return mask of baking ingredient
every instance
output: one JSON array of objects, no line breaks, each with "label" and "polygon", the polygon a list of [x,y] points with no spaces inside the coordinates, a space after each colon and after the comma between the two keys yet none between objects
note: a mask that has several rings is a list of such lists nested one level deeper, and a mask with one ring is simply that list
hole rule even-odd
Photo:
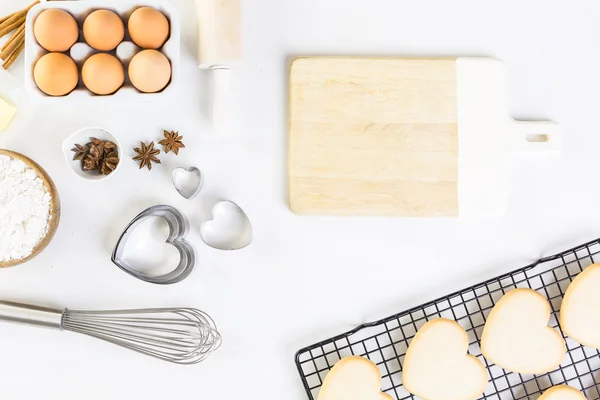
[{"label": "baking ingredient", "polygon": [[131,37],[135,44],[145,49],[158,49],[166,42],[169,35],[169,23],[164,14],[154,8],[148,7],[140,7],[132,13],[128,21],[128,30]]},{"label": "baking ingredient", "polygon": [[0,262],[23,259],[32,254],[35,248],[47,233],[49,224],[51,204],[51,196],[43,181],[35,171],[20,160],[0,154]]},{"label": "baking ingredient", "polygon": [[42,11],[37,17],[34,24],[34,35],[38,43],[47,50],[53,52],[63,52],[69,50],[73,44],[77,42],[79,31],[77,23],[74,17],[66,11],[53,8]]},{"label": "baking ingredient", "polygon": [[25,21],[27,14],[29,10],[41,1],[37,0],[31,4],[23,10],[17,11],[4,17],[0,18],[0,37],[2,37],[14,30],[19,28]]},{"label": "baking ingredient", "polygon": [[96,10],[89,15],[85,20],[83,26],[83,34],[86,42],[92,47],[97,50],[104,51],[110,51],[114,49],[123,41],[125,31],[123,22],[118,14],[109,10]]},{"label": "baking ingredient", "polygon": [[467,354],[469,341],[466,331],[456,322],[448,319],[440,318],[428,322],[421,327],[409,345],[404,362],[402,379],[405,389],[416,396],[429,400],[473,400],[479,397],[485,390],[488,380],[487,372],[482,362],[472,355]]},{"label": "baking ingredient", "polygon": [[132,159],[140,162],[139,169],[142,169],[145,165],[150,171],[152,168],[152,162],[160,164],[162,162],[155,156],[160,154],[160,150],[154,148],[154,142],[152,142],[148,145],[141,141],[141,148],[135,148],[134,150],[138,155]]},{"label": "baking ingredient", "polygon": [[5,70],[9,68],[18,57],[24,49],[25,37],[25,24],[27,13],[32,7],[39,3],[39,0],[36,1],[23,10],[17,11],[0,19],[0,38],[11,32],[14,32],[9,39],[4,43],[0,49],[0,57],[3,61],[2,66]]},{"label": "baking ingredient", "polygon": [[85,62],[82,69],[82,79],[85,86],[92,92],[98,95],[108,95],[114,93],[123,85],[125,76],[123,66],[119,60],[112,55],[104,53],[98,53],[88,58]]},{"label": "baking ingredient", "polygon": [[564,358],[566,351],[566,345],[560,333],[548,325],[551,311],[550,305],[544,296],[531,289],[521,288],[509,291],[496,304],[487,318],[481,338],[481,347],[482,353],[486,359],[507,370],[518,373],[539,374],[548,372],[558,367]]},{"label": "baking ingredient", "polygon": [[89,150],[88,148],[78,144],[75,144],[75,147],[71,150],[76,153],[75,154],[73,158],[74,161],[81,160],[86,156]]},{"label": "baking ingredient", "polygon": [[101,161],[99,170],[102,175],[108,175],[114,171],[118,165],[119,161],[118,153],[115,151],[107,154]]},{"label": "baking ingredient", "polygon": [[349,356],[338,361],[327,375],[319,392],[318,400],[392,400],[392,397],[381,391],[381,373],[377,366],[371,361],[365,358],[356,356]]},{"label": "baking ingredient", "polygon": [[578,390],[574,388],[567,385],[559,385],[550,388],[543,393],[537,400],[587,400],[585,396]]},{"label": "baking ingredient", "polygon": [[2,65],[3,69],[7,70],[16,60],[20,54],[24,49],[25,45],[24,38],[20,39],[17,39],[8,44],[6,49],[0,57],[4,60]]},{"label": "baking ingredient", "polygon": [[48,53],[41,57],[36,63],[34,67],[34,80],[39,89],[48,95],[53,96],[62,96],[71,92],[77,85],[79,77],[78,69],[76,63],[69,57],[61,53]]},{"label": "baking ingredient", "polygon": [[178,132],[173,131],[169,132],[165,130],[164,135],[165,139],[159,141],[158,143],[164,146],[165,153],[169,153],[171,150],[177,156],[180,148],[185,148],[185,146],[182,142],[183,137],[178,134]]},{"label": "baking ingredient", "polygon": [[171,77],[171,66],[169,61],[163,54],[156,50],[144,50],[132,57],[128,70],[131,82],[135,88],[144,93],[153,93],[158,92],[168,85]]},{"label": "baking ingredient", "polygon": [[16,114],[17,109],[6,101],[0,97],[0,131],[4,131],[10,123]]},{"label": "baking ingredient", "polygon": [[23,23],[17,30],[5,43],[2,47],[0,53],[0,57],[3,61],[3,67],[5,70],[8,69],[20,54],[24,48],[25,43],[25,39],[24,30],[25,26]]},{"label": "baking ingredient", "polygon": [[90,142],[85,145],[75,144],[72,150],[75,154],[72,160],[81,160],[81,168],[85,171],[96,171],[103,175],[108,175],[115,170],[119,163],[118,147],[114,142],[108,141],[104,141],[92,137]]},{"label": "baking ingredient", "polygon": [[589,266],[574,279],[568,287],[561,304],[560,315],[560,325],[565,335],[588,347],[600,349],[600,264],[594,264]]}]

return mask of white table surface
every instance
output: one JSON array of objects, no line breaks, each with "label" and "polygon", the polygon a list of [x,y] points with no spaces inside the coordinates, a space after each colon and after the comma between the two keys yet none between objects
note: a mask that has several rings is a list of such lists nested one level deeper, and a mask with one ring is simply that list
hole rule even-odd
[{"label": "white table surface", "polygon": [[[245,0],[244,8],[245,67],[237,69],[232,90],[233,133],[222,137],[213,133],[207,113],[207,75],[196,68],[193,1],[177,1],[183,16],[182,81],[176,101],[141,106],[129,105],[95,108],[78,105],[51,107],[28,103],[22,89],[22,59],[7,73],[0,74],[0,95],[18,104],[19,114],[8,130],[0,135],[0,147],[22,152],[39,162],[53,178],[60,193],[63,210],[59,229],[49,248],[27,265],[0,271],[0,298],[79,309],[172,306],[195,306],[208,312],[216,321],[225,340],[222,348],[205,362],[194,366],[175,366],[75,334],[2,324],[0,330],[0,399],[157,399],[161,398],[250,399],[306,399],[294,362],[294,353],[302,347],[373,320],[524,265],[533,260],[600,236],[599,187],[600,111],[600,2],[589,0],[551,1],[409,0]],[[510,73],[511,111],[515,117],[556,119],[564,126],[564,152],[557,160],[520,160],[512,168],[513,188],[509,214],[503,219],[478,221],[365,218],[302,218],[291,214],[286,203],[287,69],[292,56],[317,54],[434,55],[490,55],[506,60]],[[172,204],[190,216],[200,260],[195,272],[183,283],[160,288],[131,278],[110,263],[110,252],[123,226],[142,209],[158,203]],[[61,141],[78,128],[96,124],[116,133],[127,155],[140,140],[159,140],[162,128],[180,130],[187,146],[178,157],[168,156],[150,172],[137,170],[137,164],[126,157],[118,174],[102,184],[83,181],[70,172],[61,152]],[[255,237],[252,246],[236,253],[212,250],[199,241],[198,230],[216,199],[230,199],[241,205],[252,219]],[[178,165],[196,165],[206,173],[206,188],[194,202],[181,199],[170,186],[170,170]],[[0,16],[30,1],[1,1]]]}]

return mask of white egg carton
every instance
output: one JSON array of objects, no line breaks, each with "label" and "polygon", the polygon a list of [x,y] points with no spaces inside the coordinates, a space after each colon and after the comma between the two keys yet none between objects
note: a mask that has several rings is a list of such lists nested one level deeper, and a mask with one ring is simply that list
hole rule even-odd
[{"label": "white egg carton", "polygon": [[[31,9],[26,17],[25,40],[25,85],[28,93],[35,98],[60,103],[67,102],[71,103],[85,101],[105,103],[110,102],[124,103],[134,101],[153,101],[169,96],[175,91],[180,79],[180,20],[178,12],[173,3],[168,0],[87,0],[85,1],[60,1],[42,2]],[[33,28],[36,19],[41,12],[50,8],[66,10],[78,21],[80,31],[78,41],[71,49],[65,53],[74,59],[79,68],[80,79],[76,88],[66,96],[56,97],[47,95],[38,88],[33,78],[33,69],[36,62],[48,51],[39,45],[35,37]],[[127,22],[130,15],[138,8],[145,6],[152,7],[162,12],[170,22],[170,37],[160,50],[170,61],[172,70],[171,81],[160,93],[144,93],[139,91],[131,85],[127,71],[129,62],[136,53],[142,50],[133,44],[127,30]],[[89,91],[83,84],[81,77],[81,68],[86,59],[92,55],[100,52],[89,47],[85,42],[82,31],[83,22],[88,15],[99,9],[107,9],[116,12],[123,20],[126,30],[124,42],[116,49],[107,53],[114,55],[121,60],[125,69],[125,81],[124,86],[112,95],[100,96]]]}]

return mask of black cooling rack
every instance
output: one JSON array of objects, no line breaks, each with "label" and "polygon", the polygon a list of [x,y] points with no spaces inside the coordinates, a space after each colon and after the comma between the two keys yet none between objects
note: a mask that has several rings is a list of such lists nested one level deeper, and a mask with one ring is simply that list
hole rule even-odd
[{"label": "black cooling rack", "polygon": [[600,354],[598,350],[585,347],[566,337],[568,353],[560,367],[552,372],[540,375],[533,375],[512,373],[488,362],[482,356],[479,343],[486,318],[494,305],[506,292],[515,288],[531,288],[546,296],[552,307],[550,326],[560,329],[557,316],[563,295],[573,278],[596,259],[600,260],[600,239],[553,256],[544,258],[528,266],[378,321],[360,326],[353,330],[302,349],[296,355],[297,367],[309,398],[315,400],[326,375],[335,363],[344,357],[352,355],[367,357],[378,365],[382,373],[382,389],[397,400],[418,399],[405,390],[402,384],[402,367],[408,345],[420,327],[429,320],[441,317],[455,320],[466,329],[470,341],[469,352],[479,358],[488,369],[489,383],[481,399],[511,400],[536,398],[545,390],[553,385],[567,384],[582,391],[589,400],[600,399]]}]

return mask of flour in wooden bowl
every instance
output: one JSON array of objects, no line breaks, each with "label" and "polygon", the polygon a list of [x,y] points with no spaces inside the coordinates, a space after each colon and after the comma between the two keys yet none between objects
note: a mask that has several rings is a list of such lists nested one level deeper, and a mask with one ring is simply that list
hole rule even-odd
[{"label": "flour in wooden bowl", "polygon": [[50,227],[52,197],[43,180],[36,171],[21,160],[0,154],[0,263],[10,262],[16,260],[23,260],[32,254],[37,246],[46,236]]}]

